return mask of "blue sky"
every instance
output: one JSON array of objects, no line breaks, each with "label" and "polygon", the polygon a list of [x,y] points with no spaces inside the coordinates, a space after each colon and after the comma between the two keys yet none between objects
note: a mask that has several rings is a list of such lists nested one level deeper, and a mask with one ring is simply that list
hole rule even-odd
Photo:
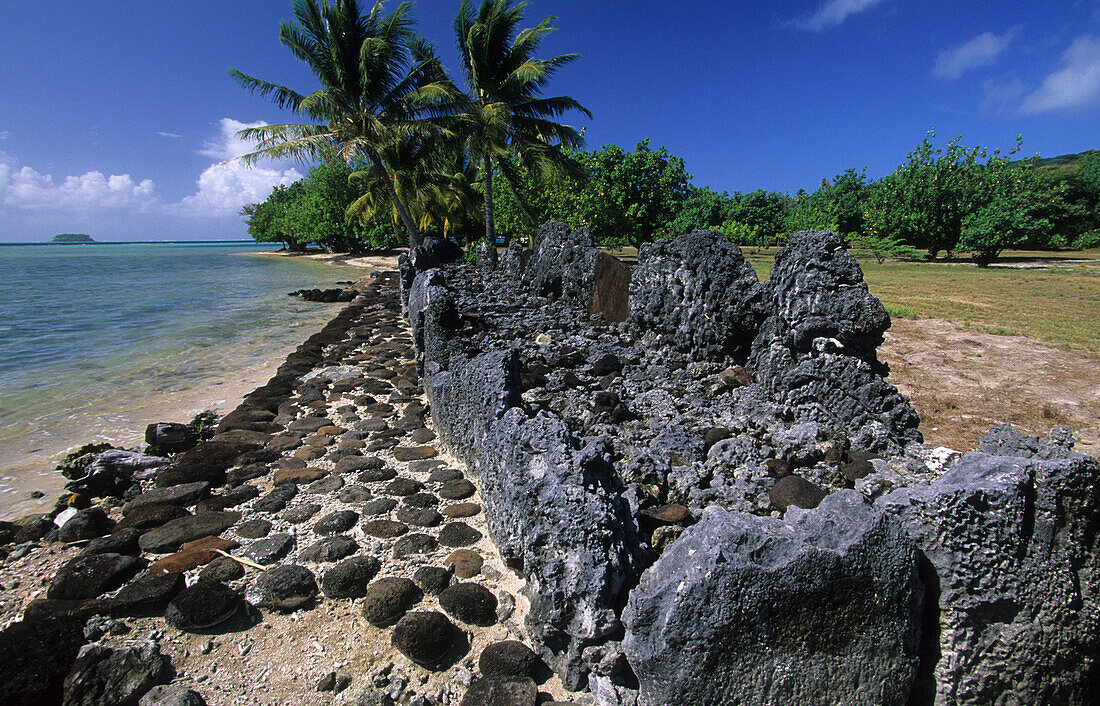
[{"label": "blue sky", "polygon": [[[730,191],[763,188],[793,193],[853,166],[875,179],[893,170],[934,126],[941,142],[960,134],[964,144],[1009,148],[1022,133],[1024,154],[1054,155],[1100,147],[1100,0],[969,2],[926,0],[785,0],[763,3],[717,1],[676,3],[641,0],[533,0],[526,11],[530,23],[554,14],[558,29],[544,44],[546,55],[578,51],[582,59],[561,72],[548,93],[572,95],[594,112],[592,121],[575,115],[570,122],[586,128],[589,148],[611,143],[631,147],[643,137],[683,158],[696,184]],[[242,90],[227,75],[228,66],[305,91],[316,87],[313,78],[277,41],[278,22],[291,17],[289,0],[195,0],[166,3],[113,0],[95,1],[0,2],[0,218],[0,241],[42,241],[59,232],[90,232],[97,240],[232,238],[247,237],[237,210],[305,172],[305,165],[265,164],[249,170],[231,159],[247,149],[232,134],[244,124],[289,121],[292,117]],[[435,42],[450,69],[457,69],[450,25],[458,0],[419,0],[414,7],[422,33]]]}]

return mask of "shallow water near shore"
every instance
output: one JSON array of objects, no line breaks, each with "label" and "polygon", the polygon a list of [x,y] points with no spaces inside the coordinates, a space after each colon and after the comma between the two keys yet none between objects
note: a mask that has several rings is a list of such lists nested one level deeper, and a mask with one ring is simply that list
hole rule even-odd
[{"label": "shallow water near shore", "polygon": [[[285,356],[333,317],[343,305],[307,303],[286,294],[294,289],[328,286],[367,275],[365,270],[304,258],[256,257],[267,248],[241,243],[0,246],[0,516],[5,519],[49,508],[65,481],[53,468],[68,448],[95,440],[130,446],[141,442],[146,424],[158,421],[188,421],[196,412],[213,408],[223,413],[235,406],[243,395],[267,381]],[[29,496],[34,489],[47,494],[38,501]]]}]

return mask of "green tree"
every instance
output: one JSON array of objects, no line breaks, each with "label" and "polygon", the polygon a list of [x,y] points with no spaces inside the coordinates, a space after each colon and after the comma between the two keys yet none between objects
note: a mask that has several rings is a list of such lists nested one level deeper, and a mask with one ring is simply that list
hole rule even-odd
[{"label": "green tree", "polygon": [[231,73],[244,88],[313,122],[305,124],[269,125],[242,130],[239,135],[256,143],[257,150],[241,158],[249,164],[262,157],[330,160],[334,152],[345,162],[364,162],[375,171],[407,231],[410,247],[420,244],[420,233],[396,189],[394,168],[385,160],[393,145],[411,134],[434,135],[443,131],[441,118],[453,104],[455,92],[431,46],[412,31],[411,2],[402,3],[393,13],[383,14],[381,1],[375,3],[369,14],[363,15],[356,0],[335,0],[331,3],[314,0],[294,0],[293,11],[297,22],[280,24],[279,39],[299,60],[304,61],[321,84],[319,89],[304,95],[284,86],[255,78],[231,68]]},{"label": "green tree", "polygon": [[975,201],[975,208],[963,217],[959,249],[971,252],[978,266],[987,266],[1006,248],[1035,247],[1049,247],[1054,236],[1053,225],[1066,210],[1060,187],[1046,185],[1036,176],[1031,164],[1013,165],[1001,158],[994,158],[982,170]]},{"label": "green tree", "polygon": [[668,227],[670,234],[679,235],[696,230],[717,229],[733,218],[734,202],[726,192],[718,193],[707,187],[690,186],[679,212]]},{"label": "green tree", "polygon": [[553,30],[552,17],[546,17],[536,26],[517,32],[526,4],[514,4],[509,0],[482,0],[476,14],[470,0],[463,0],[453,24],[467,91],[462,112],[458,119],[461,132],[467,136],[466,149],[480,165],[484,201],[485,235],[491,242],[495,237],[494,200],[494,168],[498,166],[509,183],[518,182],[513,163],[547,175],[557,167],[578,179],[583,177],[583,170],[560,147],[580,148],[583,138],[575,128],[558,123],[557,119],[573,109],[591,118],[591,113],[570,96],[540,97],[543,89],[559,68],[578,59],[578,54],[566,54],[548,59],[534,58],[542,41]]},{"label": "green tree", "polygon": [[786,232],[786,216],[792,200],[785,194],[758,189],[750,193],[737,195],[732,213],[732,220],[745,225],[755,233],[757,240],[756,245],[773,245],[780,234]]}]

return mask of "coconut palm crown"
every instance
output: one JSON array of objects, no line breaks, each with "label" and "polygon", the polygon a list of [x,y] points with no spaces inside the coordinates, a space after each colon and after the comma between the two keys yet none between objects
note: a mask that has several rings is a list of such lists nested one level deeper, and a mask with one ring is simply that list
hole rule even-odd
[{"label": "coconut palm crown", "polygon": [[300,160],[340,158],[350,163],[359,162],[371,165],[374,176],[381,181],[407,231],[411,248],[419,245],[422,237],[394,185],[394,166],[387,163],[386,155],[394,153],[393,146],[415,135],[428,136],[445,132],[442,116],[452,112],[456,93],[432,47],[412,31],[411,2],[401,3],[393,13],[385,14],[381,0],[365,16],[356,0],[294,0],[293,11],[297,23],[280,23],[279,40],[300,60],[305,62],[319,81],[321,88],[304,95],[282,85],[254,78],[235,69],[229,71],[245,89],[313,121],[305,124],[267,125],[242,129],[237,135],[256,143],[256,150],[240,158],[248,165],[263,157]]},{"label": "coconut palm crown", "polygon": [[544,38],[553,30],[554,17],[547,17],[535,26],[516,32],[527,3],[513,4],[511,0],[483,0],[475,13],[470,0],[463,0],[453,24],[467,90],[467,100],[459,120],[470,154],[481,162],[484,191],[486,237],[492,242],[495,237],[492,182],[494,167],[499,167],[510,186],[516,182],[513,164],[517,164],[544,174],[556,167],[582,179],[583,167],[560,150],[562,146],[578,148],[584,143],[581,133],[573,127],[558,123],[557,118],[574,109],[591,118],[591,113],[570,96],[541,97],[542,92],[558,68],[575,61],[579,55],[567,54],[541,60],[534,56]]}]

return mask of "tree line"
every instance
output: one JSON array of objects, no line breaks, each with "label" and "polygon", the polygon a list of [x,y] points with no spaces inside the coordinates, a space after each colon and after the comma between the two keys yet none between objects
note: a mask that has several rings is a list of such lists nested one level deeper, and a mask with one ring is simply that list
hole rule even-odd
[{"label": "tree line", "polygon": [[805,229],[835,229],[880,259],[970,252],[979,264],[986,264],[1006,248],[1100,247],[1100,151],[1066,163],[1011,159],[1020,151],[1020,139],[1009,153],[962,145],[958,138],[939,148],[931,131],[894,172],[874,182],[853,168],[823,181],[815,191],[789,194],[765,190],[731,194],[693,185],[682,159],[643,140],[632,151],[613,145],[586,152],[581,132],[556,120],[571,111],[590,115],[574,98],[541,96],[556,69],[577,59],[574,53],[540,60],[535,55],[554,18],[520,31],[523,5],[506,0],[483,0],[476,9],[464,0],[452,25],[462,62],[464,89],[447,75],[429,43],[413,32],[408,2],[387,16],[379,2],[365,15],[353,0],[319,4],[314,0],[294,2],[297,24],[282,24],[279,39],[312,69],[322,87],[307,95],[233,71],[243,87],[315,121],[309,124],[264,126],[241,131],[258,146],[245,160],[268,156],[318,160],[302,181],[275,189],[266,201],[243,208],[250,234],[259,241],[282,242],[294,250],[314,243],[333,250],[355,251],[419,244],[425,236],[467,243],[498,236],[529,237],[550,218],[590,228],[600,245],[629,246],[698,229],[718,229],[738,245],[780,245],[788,234]]}]

